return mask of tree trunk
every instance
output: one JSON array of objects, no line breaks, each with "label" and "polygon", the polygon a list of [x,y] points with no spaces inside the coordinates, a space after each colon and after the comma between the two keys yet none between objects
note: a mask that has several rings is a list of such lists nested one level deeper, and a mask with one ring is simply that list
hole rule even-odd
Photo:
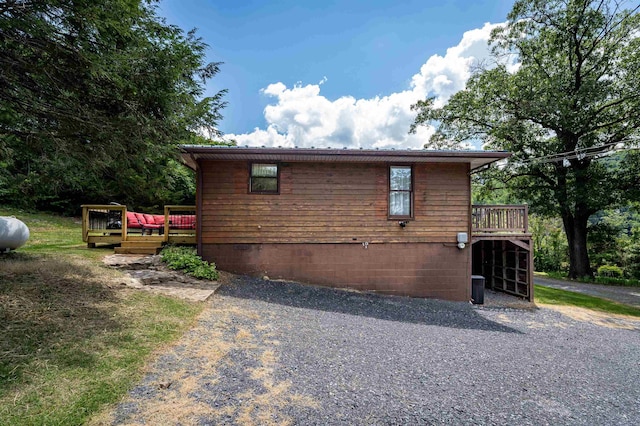
[{"label": "tree trunk", "polygon": [[587,226],[589,216],[582,215],[578,216],[574,216],[570,214],[563,214],[563,223],[568,243],[570,264],[569,267],[569,278],[575,279],[586,276],[592,277],[592,273],[587,248]]}]

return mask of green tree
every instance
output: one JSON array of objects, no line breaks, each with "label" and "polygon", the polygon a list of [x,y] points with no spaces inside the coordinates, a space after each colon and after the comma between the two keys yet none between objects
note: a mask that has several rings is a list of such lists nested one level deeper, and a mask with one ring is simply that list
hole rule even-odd
[{"label": "green tree", "polygon": [[193,133],[206,129],[214,133],[222,108],[224,91],[205,97],[205,83],[219,71],[219,63],[205,63],[206,44],[192,31],[185,33],[179,28],[167,24],[155,14],[154,1],[128,0],[8,0],[0,3],[0,201],[35,208],[77,209],[78,203],[115,201],[145,205],[172,195],[167,192],[184,190],[184,173],[177,162],[177,143],[190,139]]},{"label": "green tree", "polygon": [[[436,123],[438,129],[427,145],[438,148],[458,146],[463,141],[482,141],[489,149],[508,150],[514,153],[506,167],[492,170],[492,177],[508,183],[518,197],[528,201],[533,211],[548,215],[561,217],[569,248],[569,277],[592,275],[587,246],[588,219],[594,213],[620,202],[629,179],[598,158],[631,145],[640,128],[640,23],[637,2],[629,2],[631,10],[620,1],[560,0],[517,0],[508,17],[508,23],[493,32],[491,40],[495,66],[479,70],[468,80],[466,89],[456,93],[443,108],[435,108],[431,97],[412,106],[419,112],[411,131],[421,124]],[[507,66],[514,59],[520,64],[516,67]]]}]

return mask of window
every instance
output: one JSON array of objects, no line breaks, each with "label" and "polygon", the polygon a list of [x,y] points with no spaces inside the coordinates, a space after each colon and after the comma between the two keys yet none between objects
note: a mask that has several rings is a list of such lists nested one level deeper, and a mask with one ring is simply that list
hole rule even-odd
[{"label": "window", "polygon": [[412,166],[390,166],[389,171],[389,218],[408,218],[412,217],[412,201],[413,197],[412,188]]},{"label": "window", "polygon": [[278,180],[279,176],[278,164],[273,164],[253,163],[250,167],[250,186],[249,191],[252,193],[272,193],[277,194],[279,191],[279,184]]}]

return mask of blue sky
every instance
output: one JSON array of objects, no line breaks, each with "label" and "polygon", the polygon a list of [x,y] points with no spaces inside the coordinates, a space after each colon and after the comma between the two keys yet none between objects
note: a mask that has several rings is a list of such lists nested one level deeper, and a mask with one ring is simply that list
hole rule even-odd
[{"label": "blue sky", "polygon": [[454,92],[463,87],[472,63],[487,56],[486,40],[492,24],[504,22],[514,0],[415,0],[321,1],[163,0],[157,12],[169,22],[187,30],[194,28],[209,46],[207,60],[224,62],[220,74],[210,81],[207,88],[209,95],[225,87],[229,92],[219,129],[242,144],[259,145],[418,147],[428,139],[430,129],[426,128],[413,138],[406,135],[412,119],[410,104],[429,95],[435,95],[443,102]]}]

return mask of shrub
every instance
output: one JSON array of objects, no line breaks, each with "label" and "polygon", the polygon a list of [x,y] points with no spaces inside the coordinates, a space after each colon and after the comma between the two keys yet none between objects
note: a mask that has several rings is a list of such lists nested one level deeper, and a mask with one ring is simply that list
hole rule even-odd
[{"label": "shrub", "polygon": [[534,263],[536,271],[543,271],[547,272],[554,271],[564,271],[568,262],[568,248],[567,241],[563,233],[562,223],[559,219],[551,218],[545,218],[532,215],[529,222],[531,231],[534,239]]},{"label": "shrub", "polygon": [[628,251],[627,258],[627,268],[624,270],[633,278],[640,280],[640,238],[638,241],[631,245]]},{"label": "shrub", "polygon": [[603,276],[597,276],[595,279],[595,283],[599,284],[612,285],[621,286],[636,287],[640,287],[640,280],[609,277]]},{"label": "shrub", "polygon": [[166,263],[168,268],[175,270],[180,270],[187,274],[200,279],[217,280],[219,275],[214,263],[210,263],[202,259],[198,256],[195,248],[187,247],[167,246],[161,251],[162,261]]},{"label": "shrub", "polygon": [[597,272],[598,276],[603,277],[623,278],[623,272],[621,268],[615,265],[601,265],[597,270]]}]

